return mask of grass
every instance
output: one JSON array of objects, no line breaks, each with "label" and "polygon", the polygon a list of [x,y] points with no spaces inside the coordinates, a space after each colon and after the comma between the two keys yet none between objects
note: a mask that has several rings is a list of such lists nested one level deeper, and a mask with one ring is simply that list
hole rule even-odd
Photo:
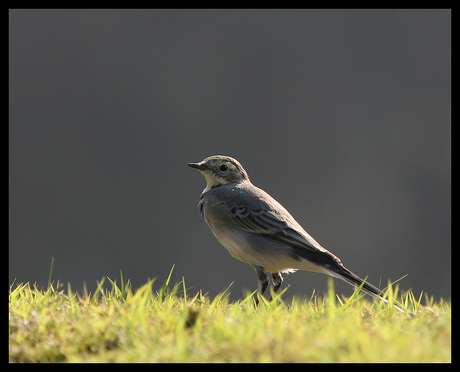
[{"label": "grass", "polygon": [[451,304],[442,300],[437,304],[428,296],[416,298],[411,292],[400,294],[397,286],[390,286],[386,293],[390,304],[397,299],[406,312],[402,313],[380,301],[370,302],[356,291],[349,299],[335,294],[331,278],[328,293],[323,297],[313,293],[310,299],[292,298],[289,302],[281,300],[282,294],[270,302],[261,297],[258,308],[254,304],[252,293],[239,301],[229,303],[228,290],[212,298],[201,293],[189,294],[184,281],[170,286],[171,273],[164,285],[156,292],[152,290],[152,280],[133,292],[129,281],[110,281],[111,288],[104,289],[102,280],[94,293],[75,294],[70,285],[64,290],[50,282],[47,290],[40,290],[28,283],[11,286],[9,294],[9,362],[451,362]]}]

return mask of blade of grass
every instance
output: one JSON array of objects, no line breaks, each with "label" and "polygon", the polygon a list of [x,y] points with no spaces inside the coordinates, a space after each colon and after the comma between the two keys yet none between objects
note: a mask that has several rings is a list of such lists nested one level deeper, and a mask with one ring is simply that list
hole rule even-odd
[{"label": "blade of grass", "polygon": [[125,290],[125,285],[123,277],[122,271],[120,268],[120,272],[121,288],[121,295],[124,301],[126,297],[125,298],[126,293]]},{"label": "blade of grass", "polygon": [[216,308],[222,304],[228,297],[230,293],[230,288],[233,284],[233,281],[224,291],[216,296],[212,302],[209,308],[208,312],[210,313]]},{"label": "blade of grass", "polygon": [[278,303],[278,302],[284,305],[284,303],[281,298],[285,292],[289,289],[290,285],[287,285],[283,290],[276,293],[274,292],[272,287],[270,287],[271,298],[270,302]]},{"label": "blade of grass", "polygon": [[95,303],[98,299],[98,297],[100,294],[102,298],[103,294],[103,285],[105,280],[104,276],[99,283],[98,281],[97,283],[97,287],[93,295],[92,294],[92,299]]},{"label": "blade of grass", "polygon": [[73,294],[71,288],[70,281],[68,284],[68,295],[69,303],[71,311],[73,314],[76,313],[78,307],[75,300],[76,294]]},{"label": "blade of grass", "polygon": [[164,284],[160,290],[159,294],[158,292],[158,297],[162,299],[163,300],[165,299],[167,291],[169,285],[173,270],[174,270],[175,264],[173,264],[169,274]]},{"label": "blade of grass", "polygon": [[335,299],[336,298],[333,278],[329,277],[328,280],[327,304],[327,309],[328,315],[331,319],[334,315],[336,310],[336,306]]},{"label": "blade of grass", "polygon": [[52,275],[53,271],[54,261],[54,257],[52,257],[51,260],[51,265],[49,275],[47,286],[47,291],[50,288],[51,284]]}]

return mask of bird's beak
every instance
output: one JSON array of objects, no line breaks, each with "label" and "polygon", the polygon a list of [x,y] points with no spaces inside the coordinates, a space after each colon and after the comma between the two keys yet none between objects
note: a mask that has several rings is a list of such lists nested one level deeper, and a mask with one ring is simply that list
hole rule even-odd
[{"label": "bird's beak", "polygon": [[199,170],[202,171],[206,170],[207,168],[202,165],[200,164],[202,163],[188,163],[187,165],[191,167]]}]

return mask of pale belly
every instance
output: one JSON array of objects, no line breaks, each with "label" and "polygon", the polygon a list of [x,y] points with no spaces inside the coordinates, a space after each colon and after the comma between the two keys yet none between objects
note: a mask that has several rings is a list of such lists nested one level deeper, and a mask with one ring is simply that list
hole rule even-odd
[{"label": "pale belly", "polygon": [[261,266],[267,271],[273,273],[282,272],[286,273],[298,270],[304,270],[325,273],[327,273],[324,268],[304,259],[297,259],[289,254],[290,247],[286,244],[278,241],[254,234],[239,230],[222,229],[209,226],[217,239],[229,252],[232,256],[241,261],[249,264],[253,266]]}]

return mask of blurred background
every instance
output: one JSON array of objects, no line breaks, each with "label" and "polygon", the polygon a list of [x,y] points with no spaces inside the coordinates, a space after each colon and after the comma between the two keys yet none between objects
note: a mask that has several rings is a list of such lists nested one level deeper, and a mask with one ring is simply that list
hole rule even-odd
[{"label": "blurred background", "polygon": [[[18,10],[9,10],[9,283],[31,282],[46,287],[52,256],[55,260],[53,280],[72,284],[73,290],[96,289],[96,282],[107,276],[119,282],[120,269],[136,288],[156,277],[155,289],[162,285],[174,263],[172,283],[184,279],[192,294],[200,290],[213,296],[230,286],[233,300],[258,287],[254,269],[232,258],[213,236],[196,207],[206,182],[201,174],[185,165],[215,154],[231,155],[241,162],[253,182],[276,198],[320,244],[341,258],[346,267],[380,287],[407,274],[399,287],[447,299],[451,298],[451,11],[447,10]],[[318,273],[300,272],[285,276],[288,294],[309,298],[314,290],[322,294],[327,289],[327,277]],[[335,280],[337,292],[351,296],[352,288]]]}]

